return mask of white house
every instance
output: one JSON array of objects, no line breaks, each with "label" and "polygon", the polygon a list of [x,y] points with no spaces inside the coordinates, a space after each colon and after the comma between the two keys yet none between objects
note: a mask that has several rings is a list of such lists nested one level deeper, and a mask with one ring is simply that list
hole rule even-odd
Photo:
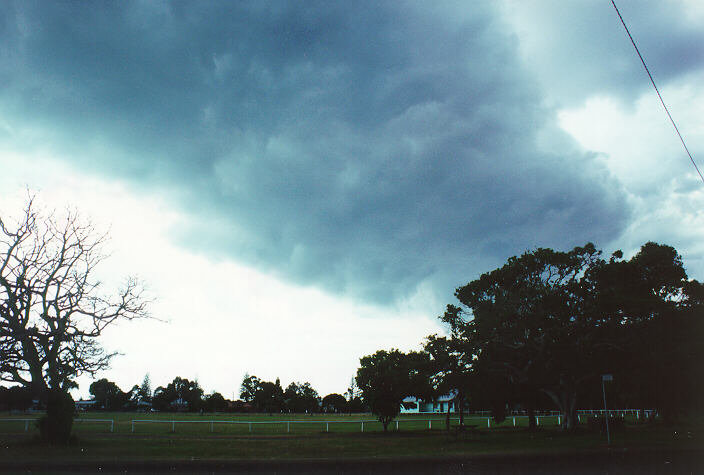
[{"label": "white house", "polygon": [[97,408],[97,401],[95,400],[77,400],[79,401],[75,401],[75,405],[76,409],[80,411],[84,411]]},{"label": "white house", "polygon": [[448,406],[450,413],[454,413],[456,409],[456,402],[457,390],[452,390],[447,394],[430,401],[423,401],[411,396],[405,397],[401,406],[401,414],[416,413],[444,413],[448,412]]}]

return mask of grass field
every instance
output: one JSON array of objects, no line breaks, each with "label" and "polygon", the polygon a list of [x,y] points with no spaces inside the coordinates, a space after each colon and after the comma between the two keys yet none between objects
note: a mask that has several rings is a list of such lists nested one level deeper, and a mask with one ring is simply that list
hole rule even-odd
[{"label": "grass field", "polygon": [[[129,413],[83,412],[75,418],[74,430],[75,434],[109,433],[159,434],[174,433],[195,435],[206,434],[235,435],[257,435],[376,432],[383,432],[383,426],[370,414],[339,415],[329,414],[281,414],[277,415],[259,414],[235,414],[229,413],[215,414],[173,413]],[[405,414],[398,417],[388,428],[392,431],[446,430],[446,417],[441,414]],[[488,416],[465,415],[465,424],[480,429],[527,427],[527,417],[508,417],[501,424],[497,424]],[[29,420],[38,415],[0,415],[0,433],[36,432],[35,424]],[[558,427],[559,416],[539,416],[538,425],[545,428]],[[637,423],[636,416],[629,415],[626,419],[628,423]],[[458,417],[453,415],[450,421],[453,426],[459,423]]]},{"label": "grass field", "polygon": [[[445,417],[421,415],[407,415],[399,417],[399,431],[392,422],[390,434],[382,434],[380,424],[369,415],[330,415],[190,414],[82,413],[73,428],[77,439],[68,447],[47,447],[37,442],[37,433],[34,423],[21,421],[0,421],[0,460],[55,461],[82,462],[88,461],[157,460],[274,460],[397,457],[436,457],[507,453],[557,453],[561,451],[583,451],[603,449],[606,445],[605,436],[582,429],[570,434],[562,433],[557,427],[557,417],[541,419],[540,431],[528,432],[522,427],[524,420],[518,420],[515,429],[511,417],[499,426],[487,428],[486,417],[467,417],[465,422],[476,427],[465,432],[445,431]],[[612,434],[612,446],[618,448],[677,447],[702,447],[702,424],[692,422],[676,428],[630,423],[625,430]],[[113,432],[110,422],[88,422],[87,419],[114,419]],[[132,433],[132,421],[145,419],[161,422],[137,423]],[[16,415],[0,415],[0,419],[25,417]],[[364,420],[364,433],[360,428]]]}]

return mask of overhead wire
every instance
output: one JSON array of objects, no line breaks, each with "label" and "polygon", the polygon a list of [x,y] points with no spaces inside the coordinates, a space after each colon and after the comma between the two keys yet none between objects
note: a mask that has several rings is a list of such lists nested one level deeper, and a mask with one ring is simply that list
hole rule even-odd
[{"label": "overhead wire", "polygon": [[614,0],[610,0],[639,58],[662,105],[680,140],[691,162],[704,184],[704,176],[697,165],[685,142],[685,141],[669,110],[666,105],[662,96],[645,61],[638,48],[635,41],[630,32]]}]

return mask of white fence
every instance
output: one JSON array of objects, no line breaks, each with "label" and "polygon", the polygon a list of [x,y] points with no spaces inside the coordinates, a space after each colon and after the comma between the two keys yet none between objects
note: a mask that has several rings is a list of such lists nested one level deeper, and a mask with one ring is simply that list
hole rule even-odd
[{"label": "white fence", "polygon": [[[342,420],[292,421],[242,421],[220,420],[176,420],[154,419],[131,420],[131,432],[136,432],[138,424],[159,424],[171,426],[171,432],[176,432],[176,426],[184,424],[208,424],[210,432],[214,432],[216,425],[227,425],[246,426],[249,433],[255,432],[256,426],[285,426],[287,434],[297,425],[305,425],[309,427],[319,427],[322,432],[330,432],[330,426],[355,424],[359,426],[359,432],[365,432],[365,424],[373,424],[377,425],[382,424],[377,420],[360,420],[346,421]],[[446,418],[426,419],[411,418],[413,419],[396,419],[389,426],[400,431],[403,426],[413,426],[418,429],[419,425],[427,423],[427,429],[444,428],[448,422]],[[467,415],[464,423],[470,427],[485,427],[490,428],[496,426],[491,417],[483,416]],[[557,421],[557,425],[561,424],[562,415],[542,415],[536,417],[537,424],[541,426],[541,418],[545,426],[547,422],[546,420]],[[527,420],[528,416],[512,416],[513,426],[517,426],[522,418]],[[454,425],[459,422],[459,418],[453,417],[448,421]],[[469,424],[477,421],[479,424]]]},{"label": "white fence", "polygon": [[[137,424],[171,424],[171,432],[176,432],[176,424],[208,424],[210,432],[214,432],[217,425],[227,425],[246,426],[249,433],[254,432],[257,426],[285,426],[286,433],[290,433],[297,426],[318,427],[320,431],[329,432],[331,425],[359,425],[359,432],[365,432],[365,425],[375,424],[377,430],[381,422],[375,419],[363,420],[313,420],[307,421],[297,420],[259,421],[207,420],[174,420],[152,419],[136,419],[131,421],[131,432],[135,433]],[[427,423],[428,429],[445,427],[448,421],[447,417],[431,419],[413,418],[395,419],[390,425],[391,429],[401,430],[403,426],[417,429]],[[465,414],[465,424],[470,427],[483,427],[490,428],[496,426],[488,411]],[[639,420],[642,416],[647,419],[654,414],[655,410],[617,409],[607,411],[610,416],[632,416]],[[557,411],[552,411],[548,413],[536,416],[536,425],[560,425],[564,416]],[[88,419],[79,417],[74,419],[74,423],[110,423],[110,432],[115,432],[115,424],[114,419]],[[508,415],[503,425],[507,422],[515,427],[528,419],[527,415],[515,413]],[[24,423],[24,431],[29,432],[30,422],[37,422],[37,418],[3,418],[0,422],[9,422]],[[604,415],[605,410],[578,410],[577,417],[580,422],[585,418]],[[448,420],[453,424],[457,424],[459,420],[456,414]]]},{"label": "white fence", "polygon": [[[360,424],[360,432],[364,432],[364,424],[375,423],[380,423],[376,420],[362,420],[346,421],[338,420],[326,421],[322,420],[314,421],[246,421],[212,420],[205,421],[193,420],[171,420],[142,419],[131,421],[131,432],[136,432],[136,424],[144,423],[145,424],[171,424],[171,432],[176,432],[176,424],[209,424],[209,428],[210,432],[214,432],[215,425],[219,424],[228,425],[246,425],[249,433],[253,432],[253,428],[258,425],[260,426],[269,425],[285,425],[287,434],[291,432],[291,425],[297,425],[318,426],[326,432],[330,432],[330,425],[345,424]],[[399,429],[399,421],[395,421],[396,428]],[[429,428],[432,423],[429,419]]]}]

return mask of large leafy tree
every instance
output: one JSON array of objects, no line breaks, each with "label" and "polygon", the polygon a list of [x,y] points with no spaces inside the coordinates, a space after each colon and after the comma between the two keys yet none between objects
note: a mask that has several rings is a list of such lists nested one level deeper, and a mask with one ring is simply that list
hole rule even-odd
[{"label": "large leafy tree", "polygon": [[389,423],[399,414],[402,402],[405,397],[410,395],[426,398],[433,394],[429,379],[430,375],[430,366],[427,353],[411,352],[406,354],[398,350],[393,349],[389,351],[380,350],[372,355],[362,357],[357,371],[356,382],[362,392],[362,396],[365,402],[383,425],[384,431],[387,431]]},{"label": "large leafy tree", "polygon": [[255,394],[254,403],[255,408],[260,412],[266,412],[270,414],[282,412],[285,406],[284,393],[278,377],[275,382],[265,381],[260,382],[259,388]]},{"label": "large leafy tree", "polygon": [[253,375],[245,374],[242,382],[240,396],[242,400],[251,404],[259,412],[277,413],[282,412],[285,406],[284,390],[281,386],[279,378],[274,382],[264,381]]},{"label": "large leafy tree", "polygon": [[348,407],[348,403],[344,396],[340,394],[336,393],[331,393],[322,398],[322,408],[323,412],[330,413],[343,413],[347,411]]},{"label": "large leafy tree", "polygon": [[[595,385],[599,375],[606,372],[635,374],[637,369],[661,364],[648,357],[658,336],[666,329],[679,333],[685,328],[695,329],[701,322],[701,284],[687,279],[680,258],[672,248],[648,242],[630,261],[623,261],[619,251],[606,261],[591,243],[564,253],[542,248],[511,259],[503,266],[458,289],[455,293],[462,306],[450,307],[444,318],[461,330],[461,334],[475,350],[473,370],[484,379],[500,386],[507,382],[530,408],[542,393],[550,397],[565,415],[563,428],[575,428],[578,391],[586,384]],[[692,367],[684,362],[696,352],[697,345],[692,342],[685,351],[671,339],[659,342],[662,353],[657,360],[675,362],[680,373],[670,378],[682,384]],[[642,374],[637,380],[645,381]]]},{"label": "large leafy tree", "polygon": [[186,378],[177,377],[165,387],[158,387],[155,391],[152,399],[153,407],[159,410],[179,410],[196,411],[202,408],[203,398],[204,392],[197,381],[190,381]]},{"label": "large leafy tree", "polygon": [[308,382],[302,383],[291,382],[284,392],[285,407],[289,412],[298,413],[314,413],[320,411],[321,400],[316,390]]},{"label": "large leafy tree", "polygon": [[604,332],[621,336],[617,340],[611,339],[616,357],[604,365],[615,373],[619,397],[629,406],[656,407],[666,420],[671,420],[683,411],[691,408],[699,401],[704,375],[701,363],[704,358],[704,286],[696,280],[689,280],[681,256],[670,246],[649,242],[642,246],[639,252],[629,260],[612,259],[609,263],[594,268],[586,277],[585,281],[589,291],[594,297],[591,310],[594,324]]},{"label": "large leafy tree", "polygon": [[97,402],[99,408],[110,411],[118,411],[124,409],[126,404],[129,402],[131,394],[123,391],[113,382],[104,378],[94,382],[90,385],[89,392]]},{"label": "large leafy tree", "polygon": [[224,397],[220,392],[214,392],[205,397],[203,405],[205,411],[210,412],[225,412],[228,408],[228,404]]},{"label": "large leafy tree", "polygon": [[599,342],[594,340],[583,318],[580,281],[589,268],[600,260],[600,254],[592,244],[566,252],[557,252],[550,249],[540,249],[512,258],[503,266],[458,289],[455,294],[463,306],[447,317],[454,326],[463,326],[463,333],[475,349],[478,362],[484,373],[502,376],[506,382],[524,391],[529,401],[531,391],[540,390],[552,398],[565,415],[565,427],[570,428],[576,424],[576,401],[578,384],[592,373],[592,352],[598,351]]},{"label": "large leafy tree", "polygon": [[241,385],[240,398],[244,401],[248,403],[253,403],[257,392],[260,389],[261,381],[257,376],[247,374],[246,373],[244,377]]},{"label": "large leafy tree", "polygon": [[[457,411],[459,412],[460,426],[464,426],[464,409],[465,401],[469,393],[478,386],[472,384],[474,379],[473,366],[473,353],[469,340],[460,338],[459,328],[451,328],[451,334],[450,338],[433,335],[428,337],[424,346],[424,350],[430,357],[430,367],[432,387],[436,396],[456,392],[455,402]],[[447,311],[451,312],[454,310],[451,306]]]}]

